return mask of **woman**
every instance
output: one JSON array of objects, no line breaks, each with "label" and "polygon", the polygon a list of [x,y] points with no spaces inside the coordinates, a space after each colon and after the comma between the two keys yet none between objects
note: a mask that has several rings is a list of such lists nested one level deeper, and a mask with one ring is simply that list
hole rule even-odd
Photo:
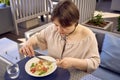
[{"label": "woman", "polygon": [[48,49],[48,54],[56,59],[57,61],[58,66],[62,67],[63,68],[74,68],[89,72],[93,71],[94,70],[99,66],[100,60],[99,54],[98,51],[97,42],[94,34],[91,30],[86,27],[79,24],[78,25],[79,17],[79,12],[77,8],[74,3],[73,3],[69,0],[63,0],[65,1],[60,1],[53,11],[51,15],[51,19],[54,24],[49,26],[43,30],[38,33],[37,33],[28,40],[20,50],[20,53],[30,56],[33,56],[34,54],[33,48],[34,46],[38,46],[43,50]]}]

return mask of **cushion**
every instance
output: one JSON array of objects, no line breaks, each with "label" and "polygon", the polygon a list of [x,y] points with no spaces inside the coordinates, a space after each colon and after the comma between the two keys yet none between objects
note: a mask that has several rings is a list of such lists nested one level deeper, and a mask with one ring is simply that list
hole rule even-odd
[{"label": "cushion", "polygon": [[101,78],[101,80],[120,80],[120,74],[118,73],[114,73],[114,72],[104,68],[100,67],[98,68],[91,74],[99,78]]},{"label": "cushion", "polygon": [[2,3],[0,3],[0,8],[6,7],[6,4]]},{"label": "cushion", "polygon": [[101,62],[100,66],[101,66],[108,69],[118,73],[120,73],[120,38],[117,37],[109,34],[105,34],[105,37],[103,43],[101,55]]},{"label": "cushion", "polygon": [[104,37],[105,34],[103,33],[97,33],[96,31],[96,40],[97,38],[99,52],[101,52],[103,43]]}]

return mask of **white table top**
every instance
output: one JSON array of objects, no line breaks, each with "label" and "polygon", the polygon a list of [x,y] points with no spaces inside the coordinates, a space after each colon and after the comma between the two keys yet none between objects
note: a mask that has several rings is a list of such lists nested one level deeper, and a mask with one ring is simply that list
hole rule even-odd
[{"label": "white table top", "polygon": [[20,56],[18,48],[18,43],[15,42],[7,38],[4,38],[0,39],[0,58],[8,63],[10,62],[11,63],[15,63],[19,61],[20,60]]}]

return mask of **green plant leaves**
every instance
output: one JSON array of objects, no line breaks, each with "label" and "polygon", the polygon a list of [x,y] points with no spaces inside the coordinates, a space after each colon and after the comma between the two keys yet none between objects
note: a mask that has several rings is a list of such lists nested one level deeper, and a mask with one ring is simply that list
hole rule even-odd
[{"label": "green plant leaves", "polygon": [[0,3],[5,3],[6,5],[10,5],[10,1],[8,0],[0,0]]},{"label": "green plant leaves", "polygon": [[99,14],[93,17],[92,18],[90,21],[90,22],[96,24],[94,25],[99,25],[103,23],[104,23],[104,19],[103,19],[101,14]]},{"label": "green plant leaves", "polygon": [[118,22],[117,31],[120,31],[120,15],[118,18]]}]

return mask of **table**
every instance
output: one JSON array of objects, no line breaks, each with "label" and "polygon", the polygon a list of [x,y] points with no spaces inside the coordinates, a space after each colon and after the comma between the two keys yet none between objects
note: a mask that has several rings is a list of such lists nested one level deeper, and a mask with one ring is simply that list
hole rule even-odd
[{"label": "table", "polygon": [[[16,42],[9,39],[5,37],[4,38],[0,38],[0,80],[4,80],[4,74],[6,70],[6,66],[9,64],[18,62],[22,57],[23,59],[22,55],[19,54],[18,47],[18,43],[16,43]],[[7,55],[6,53],[7,51]]]},{"label": "table", "polygon": [[[26,73],[25,69],[24,65],[25,67],[26,62],[30,59],[32,58],[28,57],[25,58],[18,62],[20,69],[20,74],[18,78],[13,80],[17,80],[102,80],[92,75],[76,69],[68,69],[68,70],[60,68],[56,68],[58,69],[53,73],[45,77],[36,77],[30,76],[30,75]],[[10,77],[9,77],[7,72],[5,72],[4,79],[5,80],[12,80]]]},{"label": "table", "polygon": [[21,60],[22,58],[22,57],[19,53],[19,49],[18,51],[19,47],[19,44],[14,41],[11,40],[7,38],[1,38],[0,41],[0,59],[1,59],[5,62],[9,64],[11,63],[15,63]]},{"label": "table", "polygon": [[[13,80],[89,80],[91,77],[92,79],[91,80],[101,80],[99,79],[98,79],[90,74],[84,72],[76,69],[68,69],[68,70],[60,68],[56,68],[58,69],[53,73],[45,77],[40,77],[42,78],[38,77],[40,78],[36,77],[33,77],[29,75],[25,72],[25,67],[24,67],[26,63],[29,59],[32,59],[29,57],[25,57],[27,58],[24,58],[18,61],[17,63],[19,64],[20,70],[20,74],[18,78]],[[4,45],[7,44],[9,44],[10,47],[7,46],[9,50],[16,54],[15,51],[16,53],[16,51],[19,52],[17,51],[18,49],[18,45],[17,47],[18,44],[13,41],[10,40],[6,38],[3,38],[1,42],[3,42],[4,42],[2,46],[2,43],[1,44],[2,47],[1,48],[5,47],[6,48]],[[5,80],[11,80],[13,79],[10,79],[6,71],[5,70],[4,79]],[[42,55],[44,55],[36,52],[36,54],[37,56]],[[11,46],[14,46],[12,49]],[[17,53],[17,55],[19,54]],[[6,69],[6,66],[5,67]]]},{"label": "table", "polygon": [[[24,65],[25,67],[26,62],[30,59],[32,58],[28,57],[25,58],[18,62],[20,69],[20,74],[18,78],[14,80],[69,80],[70,76],[70,74],[68,70],[60,68],[56,68],[58,69],[53,73],[45,77],[36,77],[30,76],[30,75],[26,73],[25,69]],[[11,79],[10,78],[7,73],[6,71],[4,76],[5,80],[13,80]]]}]

